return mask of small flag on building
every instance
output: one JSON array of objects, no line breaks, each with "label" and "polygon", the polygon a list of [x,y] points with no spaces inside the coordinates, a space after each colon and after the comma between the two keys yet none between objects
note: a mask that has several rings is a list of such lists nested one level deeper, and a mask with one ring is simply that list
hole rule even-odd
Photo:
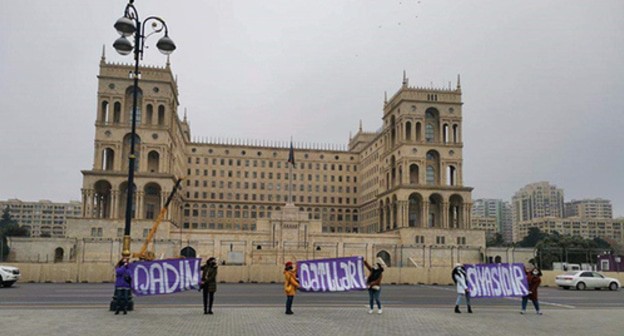
[{"label": "small flag on building", "polygon": [[293,168],[294,166],[295,168],[295,163],[294,150],[292,141],[291,139],[290,146],[288,160],[287,162],[291,164]]}]

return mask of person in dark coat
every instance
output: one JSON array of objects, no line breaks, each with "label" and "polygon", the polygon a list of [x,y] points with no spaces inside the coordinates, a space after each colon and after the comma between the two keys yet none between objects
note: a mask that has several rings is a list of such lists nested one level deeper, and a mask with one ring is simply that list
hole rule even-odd
[{"label": "person in dark coat", "polygon": [[216,280],[217,274],[217,265],[216,258],[212,257],[207,260],[205,265],[202,268],[202,276],[200,286],[203,292],[203,298],[204,314],[208,314],[212,315],[213,313],[212,309],[214,300],[214,294],[217,289],[217,284]]},{"label": "person in dark coat", "polygon": [[127,314],[129,297],[130,293],[131,283],[131,275],[130,271],[128,267],[128,258],[122,258],[117,264],[115,270],[116,275],[115,284],[115,288],[116,306],[115,315],[118,315],[121,310],[125,316]]},{"label": "person in dark coat", "polygon": [[540,310],[538,298],[538,288],[541,283],[541,279],[542,273],[538,268],[534,268],[530,271],[527,270],[527,281],[529,289],[529,293],[527,296],[523,296],[522,299],[521,314],[525,314],[528,300],[531,300],[535,308],[537,315],[542,315],[542,312]]}]

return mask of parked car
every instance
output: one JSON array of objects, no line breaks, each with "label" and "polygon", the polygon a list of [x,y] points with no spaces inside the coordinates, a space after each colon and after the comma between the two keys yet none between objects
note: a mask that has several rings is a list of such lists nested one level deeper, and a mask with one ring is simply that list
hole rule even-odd
[{"label": "parked car", "polygon": [[573,271],[560,275],[556,276],[555,283],[560,287],[566,290],[573,287],[579,290],[583,290],[587,288],[594,288],[596,289],[607,288],[611,290],[617,290],[620,286],[619,280],[613,278],[609,278],[597,272],[589,271]]},{"label": "parked car", "polygon": [[3,287],[8,287],[12,286],[15,282],[19,280],[20,276],[21,276],[20,271],[17,267],[0,265],[0,285],[5,286]]}]

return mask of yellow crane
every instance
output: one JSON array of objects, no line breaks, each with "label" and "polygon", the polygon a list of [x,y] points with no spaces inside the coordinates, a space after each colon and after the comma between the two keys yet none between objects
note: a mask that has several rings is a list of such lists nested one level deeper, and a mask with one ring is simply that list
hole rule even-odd
[{"label": "yellow crane", "polygon": [[183,178],[179,178],[176,182],[173,188],[160,212],[148,234],[148,235],[142,246],[140,252],[131,254],[133,258],[137,258],[141,260],[145,260],[150,261],[155,259],[154,246],[153,244],[151,252],[147,250],[150,242],[152,242],[154,236],[160,224],[164,219],[167,212],[168,206],[180,185]]}]

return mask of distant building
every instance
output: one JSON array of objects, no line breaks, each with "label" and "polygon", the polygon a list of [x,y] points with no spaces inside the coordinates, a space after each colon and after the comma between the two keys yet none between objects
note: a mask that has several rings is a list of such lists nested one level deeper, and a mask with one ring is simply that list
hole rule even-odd
[{"label": "distant building", "polygon": [[514,225],[514,241],[520,240],[527,235],[529,228],[534,227],[538,228],[543,232],[550,233],[557,232],[562,235],[579,236],[583,238],[592,239],[597,237],[608,240],[612,239],[620,243],[624,242],[624,219],[604,219],[582,218],[567,218],[545,217],[519,223]]},{"label": "distant building", "polygon": [[35,202],[22,201],[18,199],[10,199],[6,201],[0,201],[0,209],[4,210],[8,206],[12,218],[21,226],[29,230],[31,236],[36,237],[49,235],[52,237],[64,237],[66,230],[66,219],[69,217],[80,217],[82,212],[82,204],[78,201],[71,201],[67,203],[58,203],[47,200],[42,200]]},{"label": "distant building", "polygon": [[574,200],[565,203],[565,217],[595,218],[613,218],[613,214],[611,202],[605,199],[598,198],[596,199],[592,199]]},{"label": "distant building", "polygon": [[495,233],[500,233],[506,242],[512,242],[512,229],[511,220],[512,216],[511,207],[509,203],[499,199],[478,199],[473,201],[472,212],[472,229],[486,229],[488,236],[492,236]]},{"label": "distant building", "polygon": [[547,182],[540,182],[527,185],[514,194],[512,199],[513,215],[513,222],[514,224],[539,218],[548,217],[563,217],[564,213],[564,194],[563,190],[558,188],[554,185],[552,185]]}]

